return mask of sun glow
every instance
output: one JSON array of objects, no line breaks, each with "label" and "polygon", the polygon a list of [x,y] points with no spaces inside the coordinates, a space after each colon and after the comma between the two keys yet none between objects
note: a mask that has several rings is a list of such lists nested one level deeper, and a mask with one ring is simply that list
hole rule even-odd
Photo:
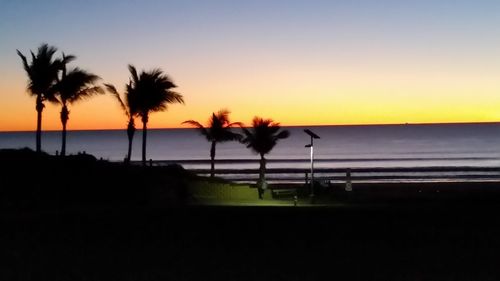
[{"label": "sun glow", "polygon": [[[129,77],[126,65],[132,63],[139,69],[161,68],[170,75],[178,86],[176,90],[184,95],[185,105],[173,104],[164,112],[151,114],[148,128],[177,128],[184,120],[192,119],[204,122],[213,112],[226,107],[232,112],[231,119],[249,124],[254,116],[271,118],[283,125],[314,125],[473,122],[500,122],[500,40],[500,20],[496,13],[499,4],[491,2],[480,4],[455,3],[451,5],[433,2],[385,5],[371,1],[361,1],[359,5],[324,2],[317,5],[304,5],[298,1],[284,5],[256,0],[207,5],[173,4],[182,13],[163,17],[164,4],[129,3],[120,7],[108,2],[102,4],[110,9],[89,9],[93,22],[78,14],[65,18],[52,17],[62,10],[78,10],[81,4],[74,2],[56,5],[50,1],[43,4],[32,4],[39,13],[22,16],[25,10],[19,1],[10,2],[0,13],[2,43],[0,47],[0,131],[34,130],[36,123],[35,99],[26,94],[26,77],[15,49],[27,53],[43,42],[56,45],[60,51],[77,55],[77,60],[71,64],[93,72],[122,91]],[[69,130],[126,128],[127,119],[109,94],[74,104],[70,109]],[[47,104],[43,114],[43,130],[57,130],[61,128],[58,105]],[[34,28],[39,21],[48,24],[42,31]],[[138,18],[133,24],[125,19]],[[132,42],[129,33],[137,33]]]}]

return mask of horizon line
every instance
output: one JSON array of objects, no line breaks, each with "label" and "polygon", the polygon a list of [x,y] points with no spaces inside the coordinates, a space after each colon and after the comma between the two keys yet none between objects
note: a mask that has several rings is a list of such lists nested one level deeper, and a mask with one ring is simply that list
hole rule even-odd
[{"label": "horizon line", "polygon": [[[485,121],[483,122],[438,122],[402,123],[376,123],[354,124],[339,124],[317,125],[319,124],[311,125],[284,125],[280,124],[281,127],[290,127],[294,128],[299,127],[336,127],[359,126],[397,126],[430,125],[448,125],[487,124],[500,124],[500,121]],[[91,131],[117,131],[126,130],[126,128],[103,128],[99,129],[77,129],[67,130],[68,132]],[[193,127],[158,127],[156,128],[148,128],[148,130],[158,130],[181,129],[197,129]],[[36,132],[36,130],[0,130],[0,133],[9,133]],[[59,132],[63,130],[42,130],[42,132]],[[136,131],[142,131],[142,128],[137,128]],[[245,128],[249,128],[251,126],[244,126]]]}]

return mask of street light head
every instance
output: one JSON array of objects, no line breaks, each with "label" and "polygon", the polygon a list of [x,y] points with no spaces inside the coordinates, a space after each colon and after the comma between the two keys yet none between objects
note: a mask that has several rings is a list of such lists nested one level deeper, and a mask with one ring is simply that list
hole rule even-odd
[{"label": "street light head", "polygon": [[311,146],[313,145],[309,144],[304,146],[307,148],[313,147]]},{"label": "street light head", "polygon": [[310,138],[319,139],[320,139],[320,137],[308,129],[304,129],[304,132],[308,134],[310,136],[312,137]]}]

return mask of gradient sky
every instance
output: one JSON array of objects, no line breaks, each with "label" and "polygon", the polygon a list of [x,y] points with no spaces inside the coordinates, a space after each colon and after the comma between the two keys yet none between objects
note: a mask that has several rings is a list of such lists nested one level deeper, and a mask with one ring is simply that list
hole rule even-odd
[{"label": "gradient sky", "polygon": [[[98,74],[105,82],[115,84],[121,91],[128,80],[127,64],[132,63],[139,69],[162,68],[179,86],[177,90],[185,96],[186,105],[172,105],[167,112],[150,115],[150,128],[179,127],[181,122],[188,119],[206,121],[212,112],[224,108],[232,110],[232,120],[249,123],[254,115],[272,118],[286,125],[360,124],[500,121],[500,0],[460,1],[397,1],[381,0],[366,1],[200,0],[164,1],[100,0],[74,1],[0,0],[0,130],[34,130],[36,121],[35,102],[25,91],[27,79],[15,49],[26,53],[45,42],[78,57],[72,64]],[[101,96],[72,106],[68,129],[125,128],[126,119],[111,96]],[[48,104],[44,113],[43,129],[60,130],[59,107]]]}]

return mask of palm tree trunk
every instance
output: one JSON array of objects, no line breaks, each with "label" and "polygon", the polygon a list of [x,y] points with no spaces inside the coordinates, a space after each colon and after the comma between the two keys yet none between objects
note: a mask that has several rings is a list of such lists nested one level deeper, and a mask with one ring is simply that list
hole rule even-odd
[{"label": "palm tree trunk", "polygon": [[36,136],[36,152],[39,153],[41,152],[41,140],[42,120],[42,112],[44,107],[41,95],[37,95],[36,102],[37,119]]},{"label": "palm tree trunk", "polygon": [[216,145],[216,141],[212,141],[210,153],[211,161],[211,176],[213,179],[215,172],[215,159]]},{"label": "palm tree trunk", "polygon": [[266,169],[266,160],[263,154],[261,154],[260,166],[259,173],[259,180],[258,187],[259,195],[259,199],[263,199],[263,194],[266,187],[265,171]]},{"label": "palm tree trunk", "polygon": [[142,117],[143,127],[143,133],[142,152],[142,163],[144,167],[146,164],[146,151],[147,133],[147,126],[148,116],[146,115]]},{"label": "palm tree trunk", "polygon": [[65,156],[66,152],[66,134],[67,136],[66,127],[66,122],[63,123],[62,138],[62,143],[61,152],[61,156]]},{"label": "palm tree trunk", "polygon": [[131,159],[132,147],[133,137],[129,136],[128,139],[128,150],[126,158],[126,162],[127,164],[130,163]]},{"label": "palm tree trunk", "polygon": [[135,132],[135,128],[134,123],[132,117],[129,121],[127,129],[127,134],[129,143],[128,144],[128,151],[126,159],[126,163],[130,163],[131,158],[132,148],[133,139]]},{"label": "palm tree trunk", "polygon": [[66,137],[67,133],[66,128],[67,122],[69,118],[69,112],[66,105],[63,105],[60,115],[61,116],[62,128],[62,139],[61,156],[65,156],[66,152]]}]

